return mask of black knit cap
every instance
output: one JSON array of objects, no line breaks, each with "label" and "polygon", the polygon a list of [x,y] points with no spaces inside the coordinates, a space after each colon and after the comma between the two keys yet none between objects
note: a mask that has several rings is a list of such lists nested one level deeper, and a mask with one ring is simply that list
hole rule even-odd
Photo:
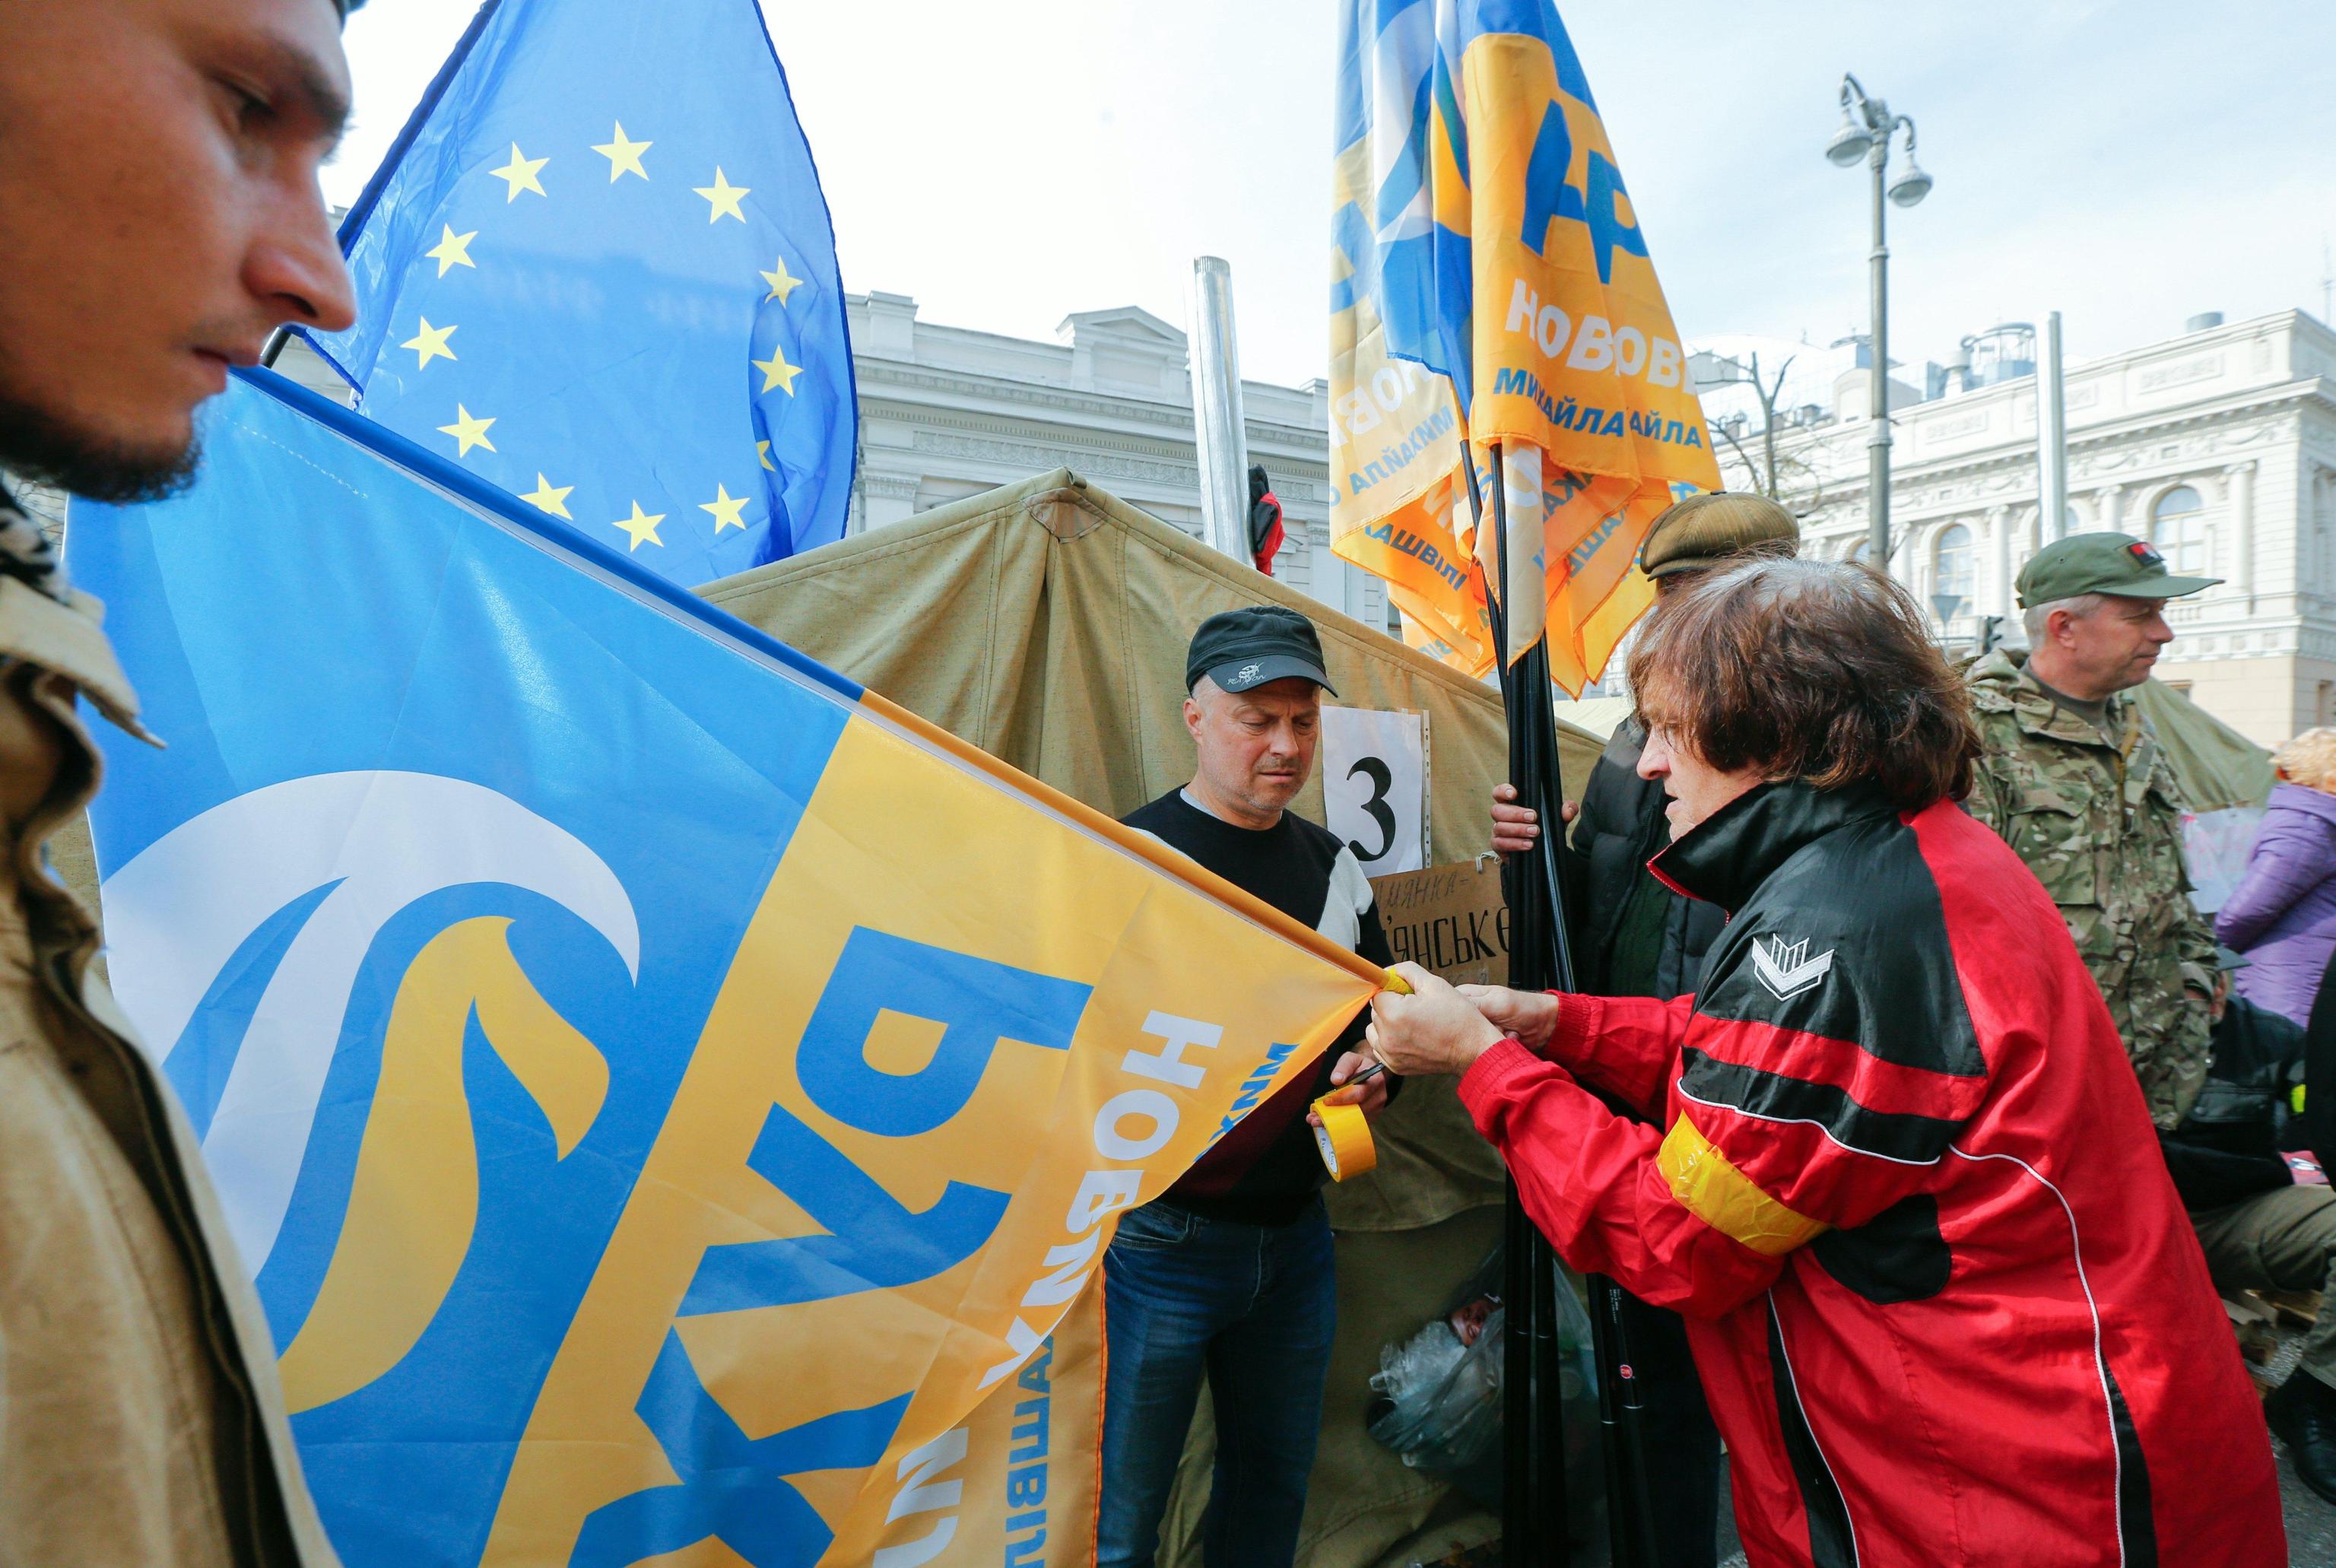
[{"label": "black knit cap", "polygon": [[1284,606],[1250,606],[1216,614],[1204,620],[1196,631],[1187,650],[1186,684],[1189,692],[1205,674],[1225,691],[1239,693],[1282,677],[1303,677],[1337,695],[1327,677],[1318,633],[1306,617]]}]

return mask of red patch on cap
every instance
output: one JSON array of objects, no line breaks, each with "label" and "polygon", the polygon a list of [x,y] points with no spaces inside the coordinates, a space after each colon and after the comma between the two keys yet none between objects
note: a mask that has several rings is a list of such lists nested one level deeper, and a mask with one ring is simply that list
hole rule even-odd
[{"label": "red patch on cap", "polygon": [[2143,565],[2152,567],[2163,567],[2164,557],[2149,542],[2137,541],[2126,547],[2128,553]]}]

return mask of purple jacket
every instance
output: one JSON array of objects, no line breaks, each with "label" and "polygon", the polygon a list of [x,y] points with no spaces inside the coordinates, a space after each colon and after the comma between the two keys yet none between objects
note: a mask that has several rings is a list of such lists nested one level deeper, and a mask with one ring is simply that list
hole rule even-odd
[{"label": "purple jacket", "polygon": [[2300,784],[2275,784],[2264,815],[2251,843],[2245,872],[2214,917],[2217,940],[2249,957],[2252,967],[2238,971],[2235,989],[2252,1001],[2306,1025],[2322,975],[2336,947],[2336,797]]}]

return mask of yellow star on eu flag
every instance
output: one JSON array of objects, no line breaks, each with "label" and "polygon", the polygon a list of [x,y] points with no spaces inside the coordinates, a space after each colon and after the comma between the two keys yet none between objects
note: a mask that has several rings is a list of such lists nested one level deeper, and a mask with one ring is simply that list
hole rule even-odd
[{"label": "yellow star on eu flag", "polygon": [[721,168],[717,166],[715,184],[709,187],[693,188],[696,193],[708,200],[710,205],[709,224],[726,214],[744,223],[743,212],[739,205],[742,199],[750,192],[750,188],[730,186]]},{"label": "yellow star on eu flag", "polygon": [[663,521],[665,514],[645,514],[638,502],[634,501],[631,505],[631,516],[628,519],[617,520],[610,525],[627,531],[630,538],[629,550],[637,550],[643,541],[662,545],[662,541],[657,531],[657,525]]},{"label": "yellow star on eu flag", "polygon": [[473,446],[482,446],[492,453],[497,450],[485,433],[496,422],[494,418],[475,418],[469,414],[466,406],[458,404],[458,418],[455,424],[436,428],[442,433],[454,437],[458,443],[458,457],[466,456]]},{"label": "yellow star on eu flag", "polygon": [[773,355],[768,361],[749,361],[755,368],[764,371],[764,376],[761,391],[766,393],[776,388],[793,395],[793,381],[803,367],[788,364],[784,357],[783,351],[774,346]]},{"label": "yellow star on eu flag", "polygon": [[416,336],[404,341],[400,346],[417,351],[417,369],[426,366],[433,357],[458,358],[446,345],[451,334],[459,328],[455,325],[433,328],[425,317],[420,318],[420,330]]},{"label": "yellow star on eu flag", "polygon": [[507,181],[507,203],[513,200],[521,190],[530,190],[537,194],[547,194],[538,180],[538,173],[550,161],[548,156],[531,160],[525,158],[515,141],[511,146],[511,161],[504,167],[490,172]]},{"label": "yellow star on eu flag", "polygon": [[759,440],[755,443],[760,466],[765,471],[775,472],[775,468],[769,456],[769,450],[772,443],[767,440]]},{"label": "yellow star on eu flag", "polygon": [[629,141],[619,121],[614,123],[613,141],[596,145],[591,149],[610,160],[610,182],[614,183],[623,173],[631,172],[647,180],[648,177],[640,161],[640,154],[654,144],[649,141]]},{"label": "yellow star on eu flag", "polygon": [[443,278],[451,268],[456,265],[475,268],[475,264],[468,255],[467,246],[479,231],[474,230],[457,236],[449,225],[442,225],[443,237],[440,243],[424,253],[439,262],[438,276]]},{"label": "yellow star on eu flag", "polygon": [[764,270],[760,274],[770,287],[766,299],[775,299],[784,305],[792,292],[803,280],[790,276],[784,258],[782,255],[775,263],[775,270]]},{"label": "yellow star on eu flag", "polygon": [[554,487],[542,472],[539,472],[536,490],[521,497],[548,513],[572,521],[572,516],[564,502],[575,486]]},{"label": "yellow star on eu flag", "polygon": [[706,511],[715,517],[717,536],[725,527],[735,527],[744,531],[746,525],[740,512],[750,498],[729,496],[725,486],[717,482],[717,501],[710,503],[700,503],[699,509]]}]

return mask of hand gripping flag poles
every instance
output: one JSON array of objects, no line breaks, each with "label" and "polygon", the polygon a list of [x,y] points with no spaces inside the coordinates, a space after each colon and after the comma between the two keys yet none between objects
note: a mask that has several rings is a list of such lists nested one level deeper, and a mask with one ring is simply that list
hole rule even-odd
[{"label": "hand gripping flag poles", "polygon": [[[1504,873],[1512,920],[1512,984],[1564,989],[1572,982],[1556,853],[1562,799],[1550,684],[1576,694],[1597,677],[1654,592],[1633,562],[1649,525],[1674,501],[1719,482],[1680,346],[1588,83],[1547,0],[1349,0],[1343,13],[1333,204],[1331,462],[1334,550],[1387,579],[1412,644],[1477,676],[1499,669],[1511,727],[1512,781],[1547,826],[1537,850]],[[1505,1559],[1511,1565],[1563,1563],[1570,1549],[1557,1417],[1554,1261],[1511,1190]],[[1615,1563],[1650,1562],[1651,1519],[1614,1286],[1591,1281]]]}]

